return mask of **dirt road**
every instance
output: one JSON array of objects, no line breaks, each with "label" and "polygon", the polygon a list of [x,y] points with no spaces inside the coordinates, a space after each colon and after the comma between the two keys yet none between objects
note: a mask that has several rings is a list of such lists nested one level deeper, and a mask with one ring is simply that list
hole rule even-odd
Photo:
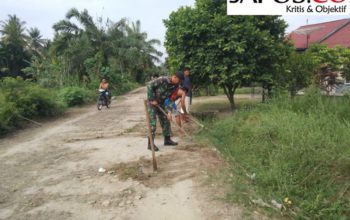
[{"label": "dirt road", "polygon": [[[89,106],[72,110],[67,116],[45,123],[43,127],[28,129],[0,140],[0,219],[60,219],[140,219],[144,220],[173,219],[189,220],[204,219],[242,219],[240,209],[215,199],[219,194],[219,186],[210,182],[208,173],[215,171],[221,162],[214,151],[195,145],[188,140],[179,140],[180,144],[177,148],[163,146],[161,136],[155,141],[162,150],[157,154],[160,169],[158,173],[152,173],[150,160],[151,154],[146,148],[146,136],[143,100],[146,88],[142,88],[119,98],[113,104],[111,108],[98,112],[95,106]],[[106,172],[98,172],[99,168],[105,168]]]}]

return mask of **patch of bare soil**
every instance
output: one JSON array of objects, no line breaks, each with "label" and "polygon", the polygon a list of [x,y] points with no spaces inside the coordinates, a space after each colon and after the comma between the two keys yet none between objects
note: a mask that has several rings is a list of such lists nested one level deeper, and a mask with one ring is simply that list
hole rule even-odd
[{"label": "patch of bare soil", "polygon": [[157,159],[157,164],[159,168],[157,172],[153,172],[152,165],[152,159],[143,157],[138,160],[126,163],[121,163],[113,165],[107,169],[110,172],[117,173],[121,180],[126,180],[130,178],[141,183],[146,186],[152,188],[157,188],[166,186],[170,186],[177,182],[180,182],[187,179],[199,178],[203,172],[212,172],[219,167],[222,163],[216,153],[208,149],[203,149],[195,145],[184,145],[176,148],[174,152],[164,155],[160,155]]},{"label": "patch of bare soil", "polygon": [[73,111],[60,119],[44,123],[43,127],[27,129],[20,131],[0,140],[0,219],[48,219],[52,220],[73,219],[143,219],[179,219],[183,220],[210,219],[242,219],[241,208],[217,199],[223,195],[225,186],[219,182],[214,186],[208,184],[209,174],[218,171],[223,164],[216,152],[205,147],[195,145],[186,138],[180,138],[174,128],[174,139],[179,141],[179,146],[174,148],[161,145],[163,139],[158,135],[155,143],[162,149],[157,153],[158,173],[152,173],[151,153],[147,148],[144,111],[142,101],[145,97],[145,88],[141,88],[113,101],[111,108],[98,111],[95,106],[87,106],[70,110]]}]

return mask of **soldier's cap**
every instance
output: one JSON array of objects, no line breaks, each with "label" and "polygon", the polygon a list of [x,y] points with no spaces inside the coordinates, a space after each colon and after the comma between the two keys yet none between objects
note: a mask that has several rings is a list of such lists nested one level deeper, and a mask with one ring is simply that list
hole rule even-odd
[{"label": "soldier's cap", "polygon": [[184,73],[182,71],[178,71],[174,74],[182,81],[184,81]]}]

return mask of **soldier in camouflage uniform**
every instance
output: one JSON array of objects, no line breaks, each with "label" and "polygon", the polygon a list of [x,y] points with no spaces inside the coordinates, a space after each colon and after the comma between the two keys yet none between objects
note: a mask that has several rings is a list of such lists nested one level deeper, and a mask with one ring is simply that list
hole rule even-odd
[{"label": "soldier in camouflage uniform", "polygon": [[[164,140],[164,145],[171,145],[169,146],[177,145],[177,143],[172,141],[170,137],[171,133],[171,127],[166,115],[165,115],[157,108],[159,107],[163,109],[166,113],[167,110],[164,104],[165,99],[169,98],[173,92],[177,89],[179,85],[184,78],[184,76],[182,72],[179,71],[170,77],[161,77],[152,81],[147,87],[147,97],[149,105],[148,112],[150,116],[150,121],[152,130],[152,134],[153,142],[155,136],[157,120],[158,115],[163,132]],[[148,140],[148,149],[151,149],[150,140]],[[160,150],[154,145],[155,152],[156,151]]]}]

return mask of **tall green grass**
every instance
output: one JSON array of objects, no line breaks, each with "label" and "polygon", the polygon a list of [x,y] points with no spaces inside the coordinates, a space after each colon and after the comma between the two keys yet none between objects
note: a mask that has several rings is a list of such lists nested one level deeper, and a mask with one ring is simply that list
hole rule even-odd
[{"label": "tall green grass", "polygon": [[[350,97],[323,97],[313,90],[302,97],[298,97],[293,100],[281,97],[265,105],[260,105],[252,111],[246,112],[242,111],[229,118],[220,121],[214,124],[209,134],[211,139],[231,165],[233,178],[229,178],[232,185],[232,191],[227,197],[233,200],[244,202],[249,205],[251,200],[260,198],[269,204],[273,200],[285,205],[285,209],[283,213],[297,219],[349,219],[350,211]],[[291,204],[284,204],[284,198],[288,198]]]}]

